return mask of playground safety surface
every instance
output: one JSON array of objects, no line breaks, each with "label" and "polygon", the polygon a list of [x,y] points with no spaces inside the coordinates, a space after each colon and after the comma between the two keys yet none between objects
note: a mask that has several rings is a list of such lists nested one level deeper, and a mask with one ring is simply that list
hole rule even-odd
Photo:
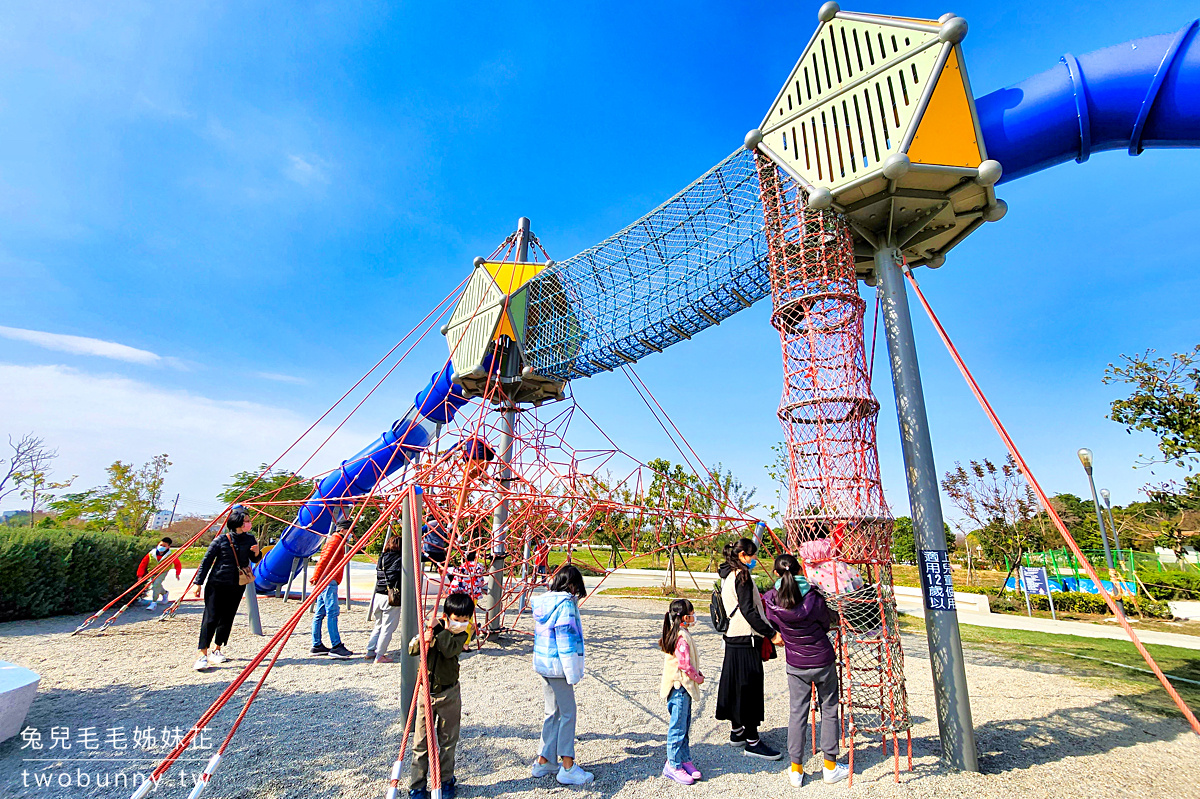
[{"label": "playground safety surface", "polygon": [[[579,762],[597,775],[594,787],[570,789],[528,777],[528,764],[536,754],[542,709],[541,687],[530,667],[531,638],[519,633],[463,658],[464,719],[457,771],[464,798],[541,795],[644,798],[665,796],[782,797],[796,794],[786,781],[786,761],[771,763],[746,758],[726,744],[727,728],[712,717],[722,649],[721,640],[702,619],[695,635],[707,683],[694,711],[691,747],[706,780],[690,789],[659,777],[665,752],[665,704],[657,695],[662,660],[655,647],[664,608],[662,602],[595,596],[584,605],[588,673],[579,687]],[[986,797],[1099,795],[1200,797],[1200,743],[1180,720],[1135,711],[1102,685],[1066,677],[1052,667],[1008,662],[991,653],[967,649],[967,668],[983,774],[951,773],[940,767],[931,680],[924,638],[905,635],[904,644],[913,730],[914,770],[893,783],[892,758],[859,739],[854,795],[915,797],[956,796]],[[263,641],[247,634],[244,615],[238,618],[229,650],[237,659],[202,675],[191,669],[201,609],[187,603],[173,622],[158,625],[144,610],[132,609],[104,636],[68,637],[80,618],[64,617],[0,625],[0,656],[43,674],[41,688],[26,723],[40,730],[48,748],[51,727],[97,728],[100,749],[32,753],[18,737],[0,745],[0,796],[128,796],[128,791],[77,786],[33,788],[33,774],[134,772],[136,767],[99,758],[155,756],[153,752],[132,751],[133,728],[189,727]],[[307,625],[301,625],[231,745],[206,797],[383,797],[401,729],[398,666],[310,657]],[[779,660],[767,664],[766,741],[779,748],[786,746],[786,684]],[[343,637],[350,648],[360,652],[370,630],[361,603],[341,616]],[[177,766],[155,796],[185,796],[180,774],[200,771],[213,750],[190,753],[186,770]],[[262,598],[263,628],[270,635],[297,605]],[[242,703],[236,700],[217,718],[211,738],[218,744]],[[114,752],[106,739],[108,727],[124,726],[130,750]],[[805,796],[841,796],[847,786],[825,786],[818,781],[804,787]],[[141,760],[136,766],[147,773],[157,760]]]}]

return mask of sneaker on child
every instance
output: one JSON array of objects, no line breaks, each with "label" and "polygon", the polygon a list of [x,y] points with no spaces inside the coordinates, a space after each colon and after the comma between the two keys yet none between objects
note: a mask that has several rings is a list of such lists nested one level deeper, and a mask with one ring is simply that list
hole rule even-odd
[{"label": "sneaker on child", "polygon": [[789,776],[789,780],[792,787],[799,788],[803,786],[804,782],[804,772],[801,770],[791,770]]},{"label": "sneaker on child", "polygon": [[322,643],[317,643],[312,646],[310,653],[313,655],[328,655],[331,650]]},{"label": "sneaker on child", "polygon": [[777,760],[781,758],[781,753],[767,745],[761,740],[751,743],[747,743],[743,755],[755,757],[767,760]]},{"label": "sneaker on child", "polygon": [[740,731],[731,731],[729,737],[730,744],[736,747],[744,746],[746,742],[744,729]]},{"label": "sneaker on child", "polygon": [[348,659],[353,657],[354,653],[347,648],[344,644],[339,643],[328,650],[329,657],[337,659]]},{"label": "sneaker on child", "polygon": [[665,763],[662,771],[662,775],[667,778],[684,785],[692,785],[695,781],[691,775],[680,766],[673,766],[669,762]]},{"label": "sneaker on child", "polygon": [[560,767],[556,777],[559,783],[565,785],[580,785],[589,783],[594,780],[594,775],[582,769],[578,764],[574,764],[570,770]]},{"label": "sneaker on child", "polygon": [[157,608],[157,602],[153,601],[148,605],[147,610],[152,611],[156,610]]},{"label": "sneaker on child", "polygon": [[828,784],[833,784],[847,779],[849,775],[849,768],[847,764],[837,762],[833,768],[823,767],[823,781]]},{"label": "sneaker on child", "polygon": [[696,781],[701,780],[702,774],[692,761],[687,761],[680,766],[685,771]]},{"label": "sneaker on child", "polygon": [[220,664],[230,660],[219,650],[213,650],[208,657],[208,661],[213,664]]},{"label": "sneaker on child", "polygon": [[531,773],[534,778],[539,778],[547,776],[554,773],[557,769],[557,765],[553,762],[542,763],[536,760],[532,765],[531,769]]},{"label": "sneaker on child", "polygon": [[207,656],[202,655],[195,661],[193,668],[198,671],[202,671],[208,669],[210,664]]}]

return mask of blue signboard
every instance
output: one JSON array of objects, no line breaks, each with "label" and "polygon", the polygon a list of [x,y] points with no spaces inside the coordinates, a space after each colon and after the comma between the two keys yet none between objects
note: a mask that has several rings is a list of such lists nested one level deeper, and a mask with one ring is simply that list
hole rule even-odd
[{"label": "blue signboard", "polygon": [[1051,590],[1046,570],[1042,567],[1021,567],[1021,577],[1024,589],[1027,593],[1042,595],[1049,597]]},{"label": "blue signboard", "polygon": [[956,610],[951,567],[947,550],[920,550],[918,554],[925,606],[929,610]]}]

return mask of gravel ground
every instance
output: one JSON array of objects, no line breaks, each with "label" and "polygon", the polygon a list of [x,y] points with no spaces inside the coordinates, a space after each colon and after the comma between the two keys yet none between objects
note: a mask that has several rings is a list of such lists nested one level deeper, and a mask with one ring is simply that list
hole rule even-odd
[{"label": "gravel ground", "polygon": [[[696,787],[682,787],[659,777],[665,754],[666,705],[657,695],[662,659],[654,647],[665,608],[662,602],[596,597],[586,602],[587,675],[579,687],[579,762],[597,775],[594,786],[567,788],[528,777],[528,764],[537,753],[542,711],[541,687],[530,669],[531,640],[523,634],[463,657],[464,727],[457,768],[463,797],[497,797],[523,794],[589,797],[784,796],[796,792],[786,783],[786,761],[769,763],[745,757],[727,745],[727,727],[713,718],[722,644],[704,620],[695,635],[708,684],[693,713],[693,757],[706,776]],[[891,758],[883,759],[877,743],[857,749],[854,793],[873,796],[952,797],[1200,796],[1200,745],[1180,720],[1144,715],[1128,709],[1109,690],[1032,666],[1016,667],[984,652],[969,652],[967,671],[984,774],[951,773],[940,766],[930,672],[923,639],[905,637],[913,721],[913,771],[894,784]],[[170,624],[143,621],[151,614],[134,609],[105,636],[68,637],[78,617],[0,624],[0,658],[34,669],[44,677],[26,724],[43,734],[43,750],[23,749],[20,736],[0,745],[0,796],[128,796],[132,789],[97,787],[96,780],[153,769],[153,753],[132,749],[134,728],[189,728],[251,654],[252,641],[240,616],[230,648],[236,660],[202,675],[190,669],[201,609],[190,602]],[[243,724],[205,797],[382,797],[401,732],[397,666],[309,657],[307,625],[301,625]],[[767,670],[768,717],[763,728],[765,740],[780,749],[786,745],[786,684],[777,660]],[[151,795],[186,796],[180,782],[201,769],[210,751],[197,752]],[[342,634],[351,649],[362,650],[369,629],[362,606],[342,616]],[[261,603],[266,631],[277,630],[290,606],[265,597]],[[51,727],[70,727],[71,751],[50,750]],[[234,700],[214,723],[214,737],[224,735],[242,702]],[[808,796],[842,795],[848,788],[816,782],[801,789]],[[130,749],[117,752],[107,729],[122,726]],[[85,727],[96,727],[99,749],[85,750],[80,738]],[[39,774],[51,787],[35,788]],[[150,755],[139,762],[112,760]]]}]

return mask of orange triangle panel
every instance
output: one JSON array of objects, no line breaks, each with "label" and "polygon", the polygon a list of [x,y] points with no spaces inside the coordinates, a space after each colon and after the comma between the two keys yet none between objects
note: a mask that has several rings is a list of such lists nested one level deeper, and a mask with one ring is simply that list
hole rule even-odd
[{"label": "orange triangle panel", "polygon": [[971,111],[971,102],[967,94],[958,58],[958,48],[953,48],[941,73],[908,152],[912,163],[965,167],[977,167],[982,160]]}]

